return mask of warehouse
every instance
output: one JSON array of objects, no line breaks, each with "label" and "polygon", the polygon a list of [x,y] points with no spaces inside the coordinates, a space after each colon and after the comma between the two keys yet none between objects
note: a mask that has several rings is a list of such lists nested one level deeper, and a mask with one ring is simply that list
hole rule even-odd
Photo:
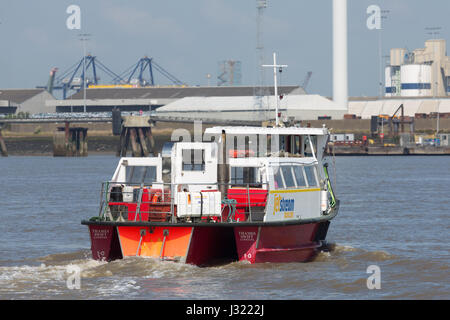
[{"label": "warehouse", "polygon": [[0,114],[9,114],[20,113],[18,112],[33,114],[38,113],[47,112],[46,102],[56,100],[53,96],[44,89],[0,89]]},{"label": "warehouse", "polygon": [[[88,88],[86,91],[86,100],[84,100],[83,90],[64,100],[48,101],[47,106],[47,112],[83,112],[86,105],[86,112],[109,112],[116,107],[123,111],[148,111],[156,109],[186,97],[230,97],[253,96],[256,87],[248,86],[207,87],[169,86],[165,87],[154,86],[152,87],[130,88]],[[283,86],[278,88],[281,94],[305,94],[305,91],[299,86]],[[273,95],[273,87],[266,87],[266,94]]]},{"label": "warehouse", "polygon": [[431,115],[439,113],[441,116],[446,117],[450,114],[450,98],[439,98],[435,99],[431,98],[398,98],[384,99],[352,98],[349,102],[348,114],[355,115],[356,118],[369,119],[373,116],[385,115],[392,116],[403,103],[404,109],[404,116],[413,117],[428,117]]},{"label": "warehouse", "polygon": [[[218,119],[252,121],[263,121],[275,119],[276,98],[272,96],[262,98],[262,105],[252,96],[245,96],[243,97],[190,97],[181,99],[158,109],[156,114],[162,116],[179,117],[197,119]],[[293,118],[298,121],[305,120],[332,119],[342,119],[347,112],[347,108],[343,107],[328,99],[318,95],[286,95],[280,102],[279,112],[281,113],[281,119],[286,119]]]}]

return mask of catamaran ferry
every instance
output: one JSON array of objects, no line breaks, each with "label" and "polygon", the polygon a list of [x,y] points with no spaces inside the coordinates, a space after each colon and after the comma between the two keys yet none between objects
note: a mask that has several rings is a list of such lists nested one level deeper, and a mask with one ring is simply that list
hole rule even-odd
[{"label": "catamaran ferry", "polygon": [[154,157],[136,158],[127,157],[121,158],[111,180],[102,184],[101,201],[99,215],[83,222],[90,230],[92,255],[94,259],[110,261],[127,257],[149,257],[203,266],[207,266],[234,261],[246,261],[250,263],[265,263],[304,262],[312,260],[325,240],[330,222],[338,214],[339,202],[334,193],[332,180],[328,172],[333,163],[326,150],[330,134],[328,128],[275,127],[214,127],[206,129],[202,142],[182,142],[166,143],[161,153]]}]

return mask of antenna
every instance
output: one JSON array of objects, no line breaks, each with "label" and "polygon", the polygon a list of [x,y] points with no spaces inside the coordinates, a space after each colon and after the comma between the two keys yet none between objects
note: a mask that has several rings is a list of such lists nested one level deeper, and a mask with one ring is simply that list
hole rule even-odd
[{"label": "antenna", "polygon": [[89,41],[91,35],[89,34],[79,34],[79,40],[83,42],[83,72],[82,76],[83,86],[83,96],[84,106],[83,111],[85,114],[87,110],[86,107],[86,80],[87,82],[86,73],[86,41]]},{"label": "antenna", "polygon": [[278,93],[277,74],[277,69],[278,67],[281,73],[282,68],[285,68],[289,66],[285,65],[277,65],[276,54],[277,53],[273,53],[273,65],[262,65],[262,67],[271,67],[273,68],[274,78],[274,93],[276,100],[276,113],[275,117],[276,121],[276,127],[280,126],[279,125],[279,116],[278,112],[279,108],[279,97]]},{"label": "antenna", "polygon": [[256,85],[254,93],[256,100],[256,104],[262,109],[262,99],[265,94],[264,85],[264,68],[261,67],[264,62],[264,55],[263,32],[262,28],[263,24],[263,15],[264,11],[267,7],[267,0],[256,0],[257,4],[257,13],[256,22],[257,28],[256,41],[257,65],[257,76]]}]

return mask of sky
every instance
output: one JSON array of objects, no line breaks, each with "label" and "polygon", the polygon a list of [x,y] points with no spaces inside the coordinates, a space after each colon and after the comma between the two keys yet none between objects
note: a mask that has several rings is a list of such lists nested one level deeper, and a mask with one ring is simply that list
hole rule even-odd
[{"label": "sky", "polygon": [[[0,88],[32,88],[47,84],[49,72],[52,67],[58,67],[61,73],[83,58],[83,46],[78,35],[82,33],[92,34],[86,43],[87,53],[91,54],[115,73],[120,74],[144,56],[151,57],[168,71],[187,84],[204,86],[208,84],[207,74],[211,74],[210,84],[217,84],[219,60],[239,60],[242,65],[242,84],[253,86],[257,81],[256,19],[257,15],[256,0],[135,0],[131,1],[109,0],[52,0],[32,1],[18,0],[12,1],[0,0]],[[390,48],[406,48],[410,50],[424,47],[425,40],[432,37],[425,28],[438,26],[442,28],[438,37],[447,39],[450,31],[450,0],[348,0],[349,54],[349,96],[377,96],[379,88],[379,75],[381,68],[379,58],[379,33],[381,33],[382,54],[387,57]],[[268,7],[264,10],[262,34],[266,64],[272,64],[272,52],[277,53],[279,63],[288,65],[281,75],[280,85],[301,85],[308,71],[314,72],[307,88],[308,93],[332,96],[332,0],[268,0]],[[367,29],[367,8],[371,5],[378,5],[384,10],[389,10],[381,31]],[[81,9],[81,30],[69,30],[65,24],[70,15],[66,11],[70,5],[78,5]],[[159,74],[155,73],[156,84],[170,84],[167,80]],[[272,74],[268,69],[265,79],[266,84],[273,84]],[[100,82],[107,83],[112,79],[101,74]]]}]

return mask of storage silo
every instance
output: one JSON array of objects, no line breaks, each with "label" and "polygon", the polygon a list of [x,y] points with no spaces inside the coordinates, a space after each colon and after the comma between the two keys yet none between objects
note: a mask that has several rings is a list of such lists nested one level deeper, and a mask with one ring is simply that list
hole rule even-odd
[{"label": "storage silo", "polygon": [[389,66],[385,68],[385,96],[388,97],[392,97],[393,95],[392,78],[392,74],[391,70],[392,68],[393,67]]},{"label": "storage silo", "polygon": [[401,92],[401,67],[399,66],[388,66],[385,70],[385,96],[387,97],[400,96]]},{"label": "storage silo", "polygon": [[410,96],[417,97],[430,96],[432,95],[431,86],[431,66],[423,64],[409,64],[401,66],[401,96]]}]

